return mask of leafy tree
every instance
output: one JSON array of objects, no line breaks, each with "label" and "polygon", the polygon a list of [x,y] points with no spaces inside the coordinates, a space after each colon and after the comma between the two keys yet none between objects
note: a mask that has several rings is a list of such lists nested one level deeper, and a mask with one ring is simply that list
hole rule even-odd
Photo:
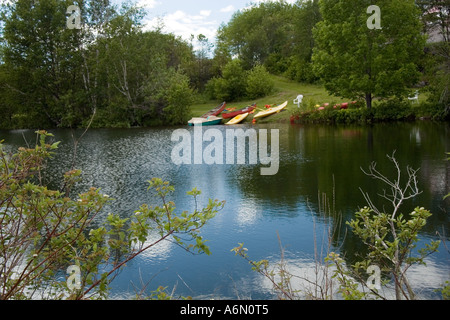
[{"label": "leafy tree", "polygon": [[287,66],[285,73],[290,79],[302,82],[312,83],[317,81],[317,77],[313,72],[311,59],[315,45],[315,41],[313,33],[314,28],[318,22],[322,19],[319,8],[319,0],[314,0],[312,1],[307,1],[297,2],[298,9],[294,11],[293,25],[294,29],[293,38],[293,53],[288,57]]},{"label": "leafy tree", "polygon": [[[429,1],[419,0],[417,3],[422,12],[422,18],[424,30],[429,36],[430,40],[426,47],[427,55],[424,76],[425,81],[430,85],[426,88],[430,93],[428,101],[430,105],[430,109],[438,109],[433,115],[439,118],[447,118],[450,114],[450,95],[449,91],[450,79],[450,25],[449,23],[450,1],[446,0],[433,0]],[[432,108],[437,105],[439,108]]]},{"label": "leafy tree", "polygon": [[208,82],[207,89],[212,97],[219,100],[234,101],[246,96],[247,74],[244,69],[242,65],[242,60],[236,59],[231,61],[223,68],[222,73],[222,77],[217,77],[212,79]]},{"label": "leafy tree", "polygon": [[77,68],[80,63],[79,49],[81,40],[77,31],[66,29],[66,9],[73,3],[69,1],[46,0],[40,1],[21,0],[5,4],[2,9],[2,20],[4,21],[3,38],[7,44],[4,48],[3,57],[8,76],[6,87],[10,90],[11,98],[7,103],[14,104],[18,109],[16,113],[25,116],[31,117],[29,125],[36,125],[42,120],[41,124],[59,125],[65,112],[65,96],[71,95],[72,88],[77,88],[81,79],[76,73]]},{"label": "leafy tree", "polygon": [[164,109],[164,113],[167,123],[173,125],[178,125],[185,124],[191,117],[191,111],[189,106],[194,102],[195,92],[190,86],[190,79],[186,75],[179,72],[173,72],[173,75],[170,77],[167,89],[162,93],[167,100],[168,106]]},{"label": "leafy tree", "polygon": [[[210,43],[207,37],[203,34],[199,34],[196,39],[199,47],[195,52],[195,57],[192,61],[189,72],[191,81],[196,89],[203,90],[206,83],[212,78],[213,70],[213,60],[211,57],[211,52],[214,45]],[[194,38],[194,35],[191,36],[191,42]]]},{"label": "leafy tree", "polygon": [[311,82],[315,80],[309,67],[311,62],[312,50],[314,46],[314,40],[312,31],[315,25],[321,18],[318,5],[318,0],[301,0],[292,5],[286,1],[268,2],[262,2],[254,5],[247,9],[236,12],[229,23],[220,27],[218,33],[218,39],[216,54],[225,52],[242,60],[244,69],[248,70],[258,65],[264,65],[271,74],[285,74],[291,79]]},{"label": "leafy tree", "polygon": [[[85,126],[94,118],[92,125],[96,127],[121,127],[138,126],[174,120],[163,117],[165,108],[169,106],[168,98],[164,96],[174,73],[187,71],[195,56],[186,42],[171,34],[162,34],[160,30],[142,32],[143,11],[136,6],[125,3],[119,8],[113,6],[109,0],[75,2],[81,11],[81,29],[69,29],[66,25],[66,10],[73,3],[68,1],[45,0],[41,1],[19,0],[2,6],[2,19],[4,23],[2,30],[2,44],[0,74],[1,108],[9,119],[8,127],[72,127]],[[187,116],[183,113],[180,118]]]},{"label": "leafy tree", "polygon": [[254,5],[249,9],[236,12],[229,23],[221,27],[218,32],[218,38],[231,54],[242,60],[245,69],[250,69],[254,66],[260,64],[264,64],[271,54],[280,54],[284,56],[285,52],[290,50],[292,44],[291,35],[292,35],[293,7],[284,1],[278,1],[276,2],[263,2],[258,5]]},{"label": "leafy tree", "polygon": [[331,1],[321,0],[319,4],[323,20],[317,24],[315,31],[316,46],[313,55],[314,69],[320,77],[328,91],[335,95],[348,98],[365,100],[369,110],[375,97],[386,98],[394,96],[403,97],[409,94],[408,88],[417,83],[420,75],[417,67],[417,63],[422,55],[425,42],[419,17],[420,13],[413,0],[394,1],[390,0],[381,0],[377,4],[381,10],[381,29],[368,29],[367,21],[370,17],[366,10],[372,4],[365,0],[351,1],[347,0],[339,1]]},{"label": "leafy tree", "polygon": [[450,4],[450,0],[417,0],[416,2],[417,6],[422,10],[421,18],[423,22],[423,26],[426,33],[431,34],[436,32],[442,36],[444,42],[450,42],[450,28],[449,24]]}]

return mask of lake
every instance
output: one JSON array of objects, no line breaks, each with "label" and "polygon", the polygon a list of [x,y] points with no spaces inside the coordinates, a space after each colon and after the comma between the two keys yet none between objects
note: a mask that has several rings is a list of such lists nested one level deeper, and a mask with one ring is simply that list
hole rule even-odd
[{"label": "lake", "polygon": [[[125,217],[130,216],[144,203],[154,203],[147,191],[147,181],[156,176],[171,182],[175,189],[173,198],[179,211],[193,210],[195,203],[186,193],[195,187],[202,191],[199,206],[206,205],[209,198],[226,200],[226,205],[202,231],[203,236],[208,242],[212,255],[192,256],[170,242],[163,243],[137,258],[125,268],[112,284],[111,299],[130,299],[148,283],[148,292],[162,285],[177,296],[191,296],[197,299],[273,299],[270,282],[251,270],[251,265],[230,251],[243,242],[250,258],[257,260],[266,259],[275,264],[281,260],[280,244],[284,249],[284,258],[288,268],[301,277],[314,276],[315,258],[323,259],[327,250],[346,253],[347,264],[355,262],[362,247],[345,225],[359,208],[367,206],[361,190],[370,194],[375,204],[390,209],[377,195],[385,186],[365,175],[361,168],[367,169],[372,162],[376,162],[378,170],[393,178],[394,168],[386,156],[394,153],[403,170],[407,165],[418,170],[419,186],[423,193],[406,203],[402,211],[406,213],[420,205],[434,213],[420,235],[421,243],[442,237],[449,243],[449,200],[442,199],[450,190],[450,161],[446,161],[446,152],[450,152],[450,125],[446,123],[418,122],[414,123],[395,123],[360,126],[292,125],[287,124],[243,125],[235,128],[263,130],[279,130],[279,169],[276,175],[261,176],[261,164],[175,165],[170,155],[176,143],[170,140],[175,129],[195,130],[187,127],[169,128],[89,130],[79,142],[76,155],[76,168],[83,169],[83,180],[77,187],[78,193],[92,186],[101,188],[104,193],[115,199],[104,211],[100,219],[113,212]],[[450,278],[450,252],[442,244],[438,252],[427,258],[427,266],[414,267],[410,271],[411,282],[421,296],[428,299],[439,299],[439,295],[433,291]],[[74,139],[82,134],[82,130],[50,130],[61,143],[58,152],[50,162],[46,178],[55,189],[62,174],[71,168],[74,154]],[[36,140],[32,129],[0,132],[0,137],[10,147],[19,147]],[[330,225],[336,230],[330,245],[324,236]],[[214,127],[225,134],[225,126]],[[299,288],[307,283],[297,280]]]}]

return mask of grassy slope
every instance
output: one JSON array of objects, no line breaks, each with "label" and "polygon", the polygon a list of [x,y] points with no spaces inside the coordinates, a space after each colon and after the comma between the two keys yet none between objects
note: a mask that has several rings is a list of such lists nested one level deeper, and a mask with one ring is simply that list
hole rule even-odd
[{"label": "grassy slope", "polygon": [[[227,103],[227,108],[233,108],[240,109],[256,102],[259,110],[265,109],[265,105],[278,105],[286,101],[290,102],[284,112],[257,121],[261,123],[284,121],[289,121],[290,116],[292,111],[296,110],[297,106],[293,104],[293,100],[301,93],[304,97],[304,101],[313,101],[318,104],[329,103],[335,103],[348,102],[335,97],[330,96],[322,86],[297,83],[298,82],[291,81],[282,77],[272,76],[275,83],[275,90],[274,94],[255,100],[249,100],[230,103]],[[220,103],[219,101],[209,101],[208,103],[202,104],[196,104],[191,107],[192,113],[194,117],[198,117],[212,109]],[[248,117],[245,122],[251,122],[254,117]]]}]

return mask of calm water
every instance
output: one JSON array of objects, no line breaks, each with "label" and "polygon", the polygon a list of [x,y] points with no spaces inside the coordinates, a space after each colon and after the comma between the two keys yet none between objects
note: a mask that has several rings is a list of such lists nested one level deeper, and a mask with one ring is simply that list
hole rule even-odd
[{"label": "calm water", "polygon": [[[209,198],[227,201],[225,208],[203,229],[203,237],[208,239],[212,255],[192,256],[170,243],[164,243],[131,262],[112,284],[112,298],[128,299],[147,284],[150,291],[162,285],[180,295],[203,299],[271,299],[270,284],[251,270],[247,262],[233,254],[230,250],[243,242],[253,260],[267,259],[275,263],[280,260],[280,237],[289,267],[301,276],[308,277],[313,270],[315,253],[326,247],[322,241],[328,222],[339,231],[333,238],[333,251],[345,251],[349,263],[353,262],[361,247],[359,243],[338,220],[350,220],[356,210],[366,204],[359,188],[369,193],[378,205],[383,206],[376,195],[384,187],[363,174],[360,167],[367,168],[373,160],[378,163],[378,169],[390,176],[394,169],[386,156],[396,151],[396,158],[403,167],[420,168],[419,184],[424,193],[404,206],[404,213],[418,206],[423,206],[435,213],[421,235],[423,241],[437,238],[436,230],[449,241],[449,201],[441,200],[450,190],[450,162],[445,162],[446,152],[450,151],[450,125],[425,123],[383,124],[366,127],[353,126],[349,127],[284,125],[279,124],[253,127],[257,129],[280,129],[280,169],[276,176],[260,176],[261,165],[174,165],[171,160],[171,152],[176,143],[170,142],[174,128],[115,130],[90,130],[80,142],[75,166],[83,170],[83,181],[78,187],[79,192],[95,185],[116,200],[105,210],[104,215],[113,212],[129,217],[142,203],[150,203],[152,199],[147,192],[147,180],[157,176],[171,182],[177,188],[173,199],[181,211],[194,209],[194,202],[185,193],[195,187],[202,190],[201,203],[206,204]],[[450,278],[449,251],[442,245],[440,251],[427,260],[427,267],[411,268],[411,281],[422,295],[428,298],[438,298],[433,290]],[[58,153],[50,163],[47,179],[56,188],[61,174],[71,168],[73,157],[73,136],[78,137],[83,131],[54,130],[55,140],[62,141]],[[0,131],[1,138],[13,148],[35,140],[33,131]],[[330,204],[334,203],[334,214],[330,215],[318,198],[326,193]]]}]

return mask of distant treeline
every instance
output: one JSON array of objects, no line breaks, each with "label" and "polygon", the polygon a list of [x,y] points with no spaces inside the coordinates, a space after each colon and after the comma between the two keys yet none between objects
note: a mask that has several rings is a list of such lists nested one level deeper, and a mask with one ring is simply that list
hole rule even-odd
[{"label": "distant treeline", "polygon": [[46,0],[20,0],[2,8],[3,37],[0,72],[0,108],[1,112],[0,127],[6,128],[51,127],[74,127],[85,126],[93,119],[93,125],[100,127],[131,126],[178,123],[186,119],[189,109],[184,106],[192,104],[193,92],[188,74],[194,65],[195,57],[192,46],[170,34],[164,34],[159,31],[143,32],[140,25],[143,13],[134,6],[125,6],[117,10],[107,1],[79,1],[82,22],[81,29],[69,29],[66,24],[67,19],[66,10],[74,1]]},{"label": "distant treeline", "polygon": [[[247,98],[251,99],[270,94],[273,88],[268,73],[284,76],[299,82],[321,82],[331,93],[349,98],[364,99],[405,95],[407,89],[421,74],[431,95],[433,105],[448,105],[448,35],[441,44],[429,45],[426,50],[419,45],[411,45],[411,38],[419,44],[421,28],[437,27],[448,32],[448,10],[430,10],[441,1],[395,1],[383,0],[381,5],[390,7],[389,11],[384,11],[383,19],[397,25],[378,32],[365,28],[366,1],[333,1],[305,0],[290,4],[284,1],[258,3],[236,12],[230,21],[219,28],[217,42],[213,44],[203,35],[193,35],[189,41],[164,32],[163,27],[150,31],[143,31],[142,24],[144,12],[131,3],[117,8],[107,0],[87,0],[83,1],[61,0],[17,0],[3,5],[1,9],[0,44],[0,128],[86,127],[90,122],[93,127],[123,127],[183,124],[190,118],[190,105],[200,98],[232,101]],[[80,28],[69,29],[67,8],[75,4],[81,11]],[[413,23],[397,19],[393,9],[398,9],[402,17],[413,17]],[[384,49],[375,51],[367,51],[366,47]],[[447,12],[447,18],[438,15]],[[419,10],[424,18],[420,22]],[[200,46],[194,49],[193,41]],[[353,36],[345,36],[345,31]]]}]

